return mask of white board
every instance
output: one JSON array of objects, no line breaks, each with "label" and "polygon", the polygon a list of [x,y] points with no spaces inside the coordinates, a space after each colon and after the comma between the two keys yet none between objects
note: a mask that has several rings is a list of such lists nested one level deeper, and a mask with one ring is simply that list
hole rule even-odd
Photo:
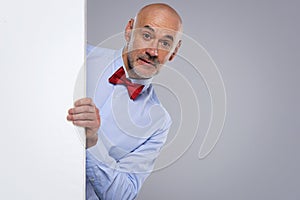
[{"label": "white board", "polygon": [[[72,124],[66,121],[67,110],[73,105],[73,96],[75,84],[79,70],[84,65],[85,1],[75,0],[51,0],[45,1],[29,0],[27,1],[1,1],[0,12],[0,78],[1,82],[0,115],[1,126],[0,155],[1,160],[0,171],[0,199],[44,200],[63,199],[81,200],[85,199],[85,149],[81,138]],[[84,84],[79,84],[81,88],[77,88],[76,97],[84,96]],[[84,81],[84,74],[80,74],[80,80]]]}]

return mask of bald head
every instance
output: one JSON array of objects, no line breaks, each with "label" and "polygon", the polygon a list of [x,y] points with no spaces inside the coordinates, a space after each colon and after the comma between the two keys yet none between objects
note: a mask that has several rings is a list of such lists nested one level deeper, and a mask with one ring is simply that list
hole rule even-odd
[{"label": "bald head", "polygon": [[176,11],[175,9],[174,9],[170,6],[166,4],[160,3],[156,3],[154,4],[150,4],[145,6],[138,12],[137,16],[144,13],[145,12],[155,13],[153,12],[157,11],[166,12],[172,16],[173,16],[178,19],[181,24],[182,22],[182,20],[180,16]]},{"label": "bald head", "polygon": [[144,7],[137,13],[136,20],[137,23],[140,23],[147,19],[147,21],[152,21],[153,26],[170,29],[176,31],[180,31],[181,33],[182,27],[182,20],[180,16],[176,11],[176,10],[169,6],[169,5],[161,3],[154,3],[156,4],[151,4]]}]

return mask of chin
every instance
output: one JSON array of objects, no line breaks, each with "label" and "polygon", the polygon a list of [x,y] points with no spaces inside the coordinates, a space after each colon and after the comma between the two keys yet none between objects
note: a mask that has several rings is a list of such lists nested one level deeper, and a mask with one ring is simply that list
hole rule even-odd
[{"label": "chin", "polygon": [[135,68],[133,69],[136,75],[142,79],[147,79],[151,78],[157,74],[159,72],[155,71],[151,70],[151,71],[148,69],[149,70],[145,69],[139,69]]}]

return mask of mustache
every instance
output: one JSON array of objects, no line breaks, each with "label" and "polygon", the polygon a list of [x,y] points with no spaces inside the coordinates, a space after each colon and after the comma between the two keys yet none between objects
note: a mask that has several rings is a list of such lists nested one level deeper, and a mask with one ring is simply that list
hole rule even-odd
[{"label": "mustache", "polygon": [[155,66],[159,65],[160,64],[158,60],[157,56],[153,56],[146,54],[142,55],[141,54],[138,58],[142,60]]}]

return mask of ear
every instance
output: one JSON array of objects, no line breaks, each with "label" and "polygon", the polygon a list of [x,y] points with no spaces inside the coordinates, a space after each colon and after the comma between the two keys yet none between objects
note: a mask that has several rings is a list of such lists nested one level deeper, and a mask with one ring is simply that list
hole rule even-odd
[{"label": "ear", "polygon": [[125,28],[125,39],[127,42],[127,44],[130,40],[131,36],[131,32],[133,29],[134,23],[134,19],[130,19]]},{"label": "ear", "polygon": [[169,61],[172,61],[175,57],[181,45],[182,41],[180,39],[175,49],[171,55],[169,59]]}]

